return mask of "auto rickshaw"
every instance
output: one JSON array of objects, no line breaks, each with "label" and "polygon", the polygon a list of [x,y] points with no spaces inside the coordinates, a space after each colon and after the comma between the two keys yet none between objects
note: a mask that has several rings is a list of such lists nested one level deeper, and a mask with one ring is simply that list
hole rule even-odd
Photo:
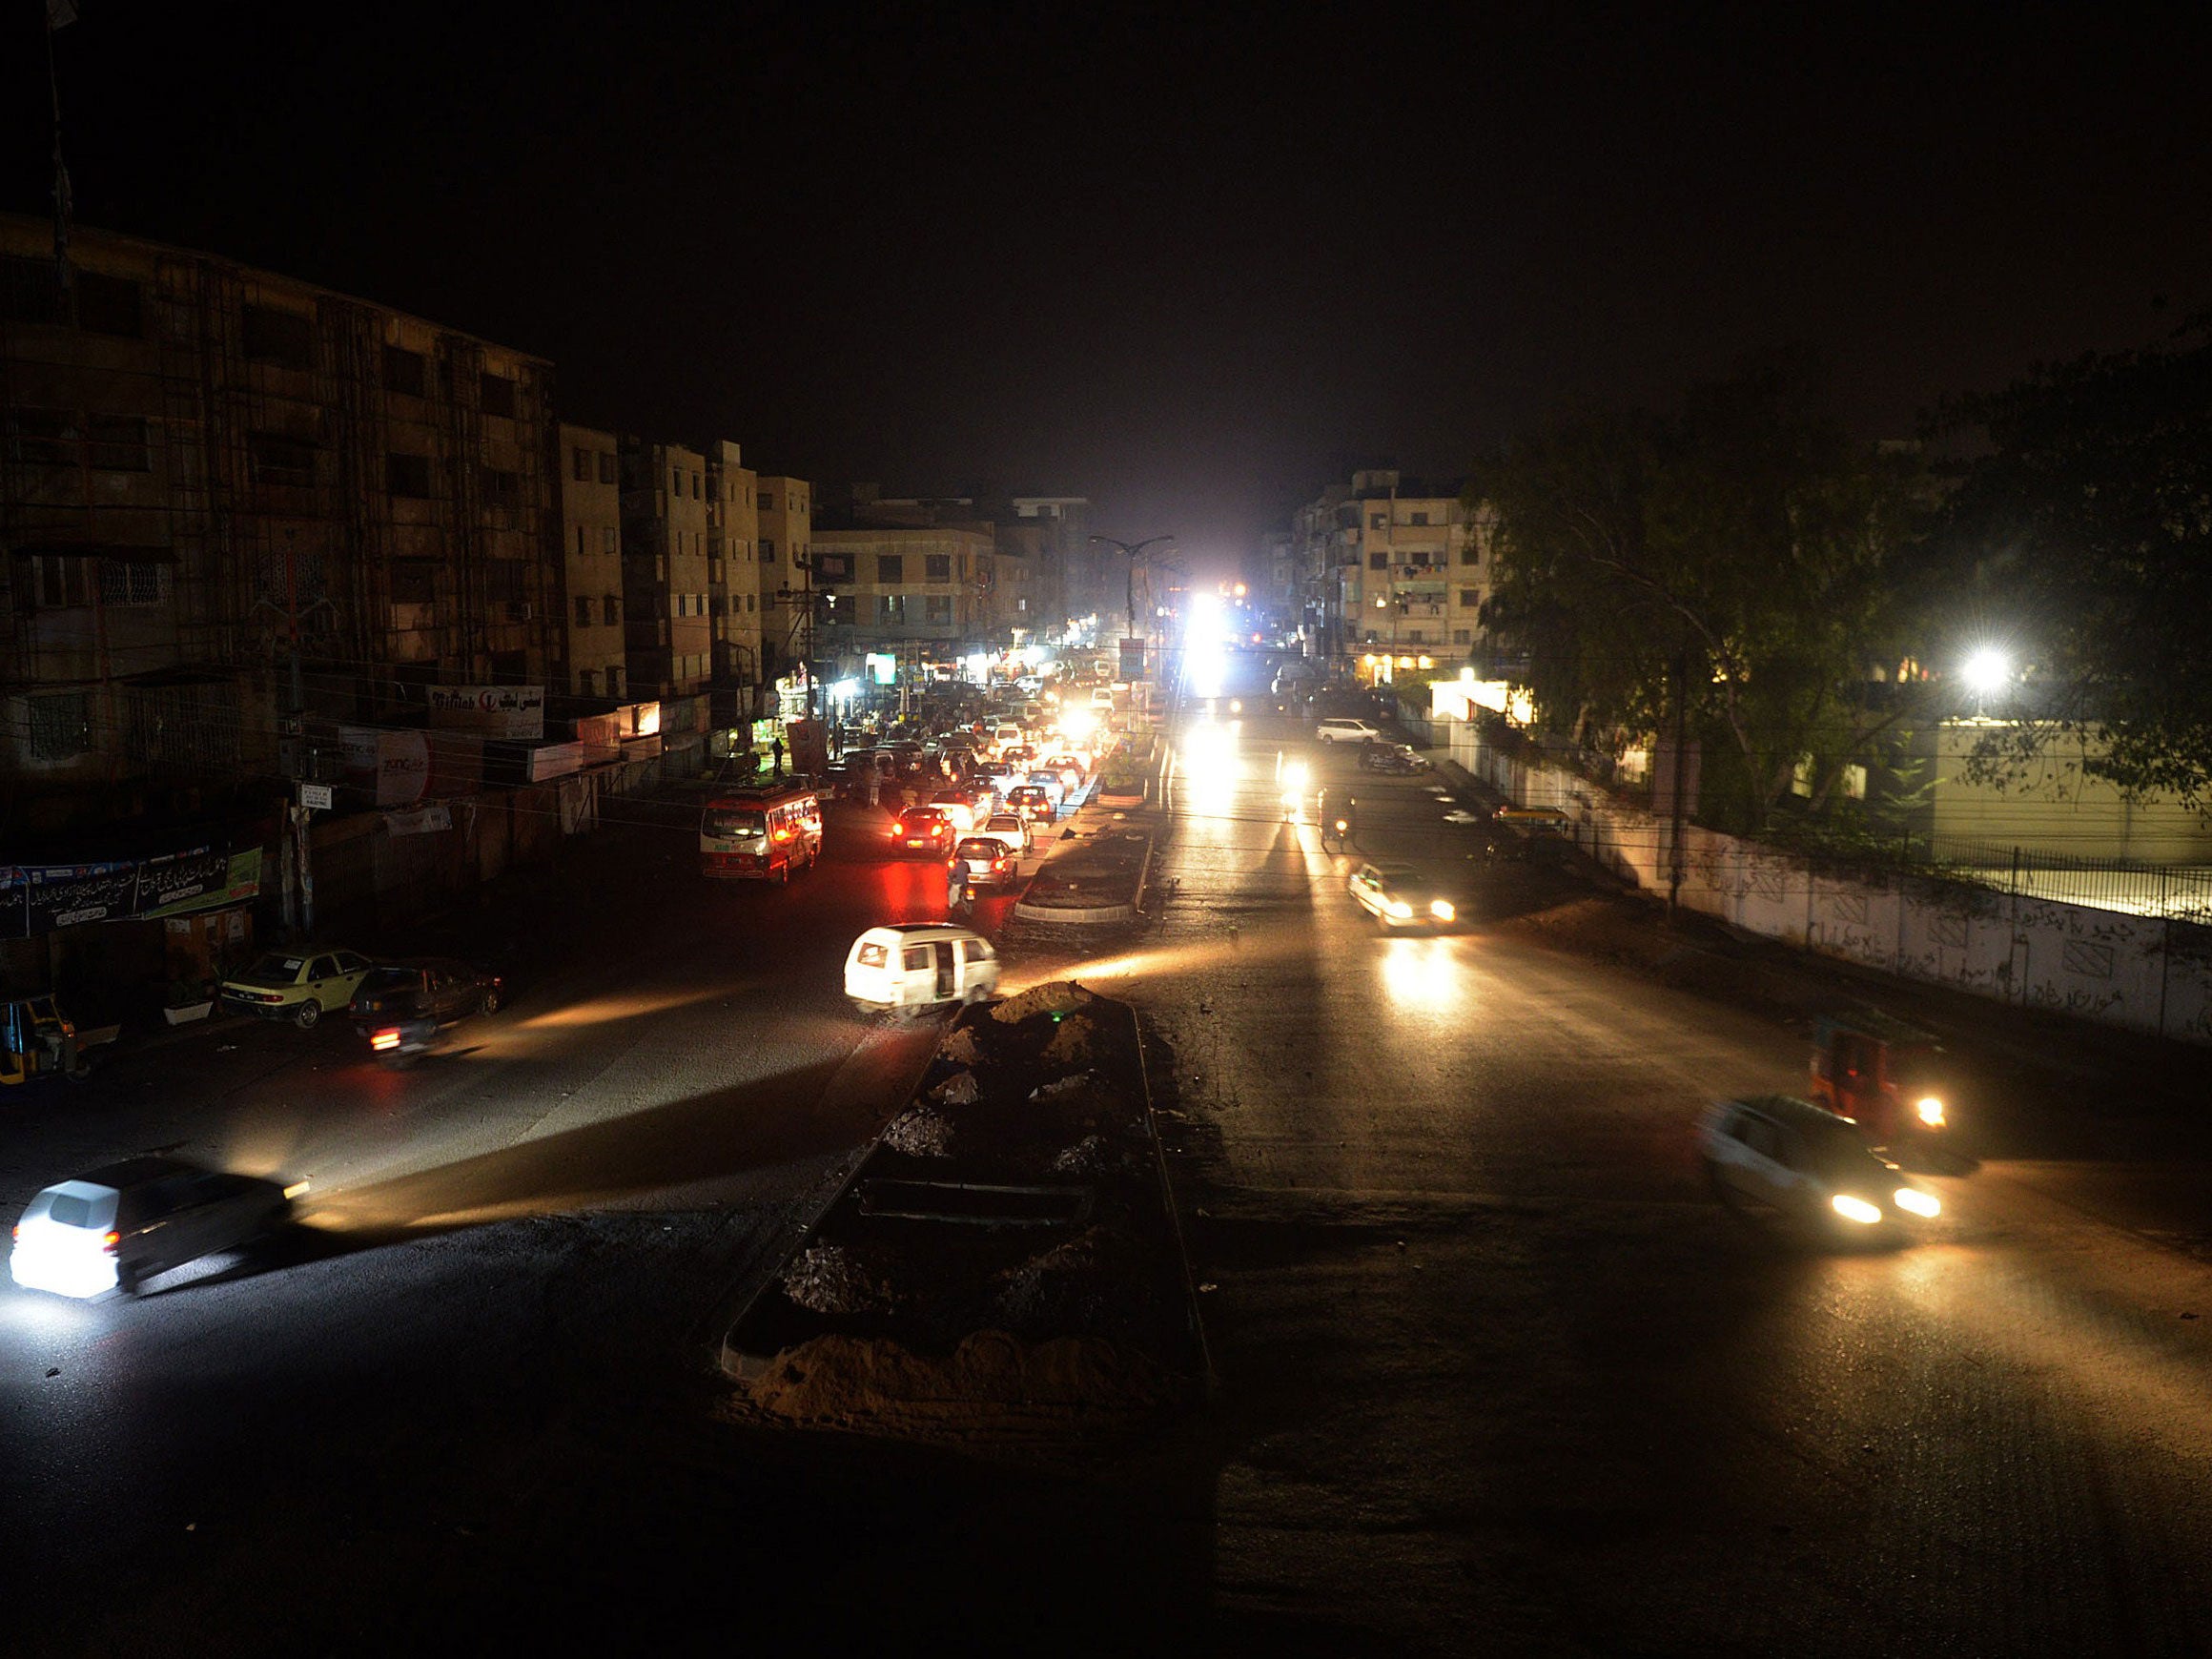
[{"label": "auto rickshaw", "polygon": [[79,1032],[60,1012],[51,994],[0,1001],[0,1085],[21,1085],[42,1076],[58,1075],[73,1081],[82,1079],[92,1072],[91,1050],[115,1041],[120,1032],[119,1024]]},{"label": "auto rickshaw", "polygon": [[1821,1017],[1814,1027],[1810,1090],[1814,1100],[1857,1124],[1870,1144],[1886,1147],[1941,1133],[1949,1124],[1948,1078],[1940,1045],[1931,1034],[1874,1010]]}]

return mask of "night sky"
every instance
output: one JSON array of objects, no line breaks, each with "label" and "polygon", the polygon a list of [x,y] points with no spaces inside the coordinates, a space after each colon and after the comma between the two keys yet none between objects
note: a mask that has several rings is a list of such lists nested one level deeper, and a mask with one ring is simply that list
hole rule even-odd
[{"label": "night sky", "polygon": [[[1834,367],[1838,408],[1869,436],[1905,433],[1936,394],[2000,383],[2039,359],[2149,340],[2212,300],[2212,113],[2204,21],[2109,7],[1859,8],[1824,25],[1784,9],[1484,8],[1326,10],[1019,8],[154,5],[79,0],[82,20],[56,38],[79,220],[209,249],[384,301],[557,359],[569,418],[674,438],[735,437],[763,468],[926,493],[989,487],[1093,496],[1101,529],[1178,533],[1199,563],[1233,561],[1261,527],[1355,463],[1449,474],[1480,445],[1564,403],[1661,399],[1761,345],[1809,342]],[[0,0],[0,206],[46,213],[48,132],[39,0]]]}]

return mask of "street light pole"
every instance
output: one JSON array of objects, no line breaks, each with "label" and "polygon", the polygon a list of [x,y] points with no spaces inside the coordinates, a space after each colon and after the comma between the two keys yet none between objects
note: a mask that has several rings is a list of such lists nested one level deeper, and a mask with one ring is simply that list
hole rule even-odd
[{"label": "street light pole", "polygon": [[1137,559],[1144,549],[1162,543],[1172,543],[1175,539],[1172,535],[1157,535],[1133,544],[1109,537],[1094,533],[1089,537],[1089,541],[1108,545],[1120,551],[1128,561],[1125,572],[1125,610],[1128,636],[1137,635],[1137,620],[1134,605],[1134,574]]}]

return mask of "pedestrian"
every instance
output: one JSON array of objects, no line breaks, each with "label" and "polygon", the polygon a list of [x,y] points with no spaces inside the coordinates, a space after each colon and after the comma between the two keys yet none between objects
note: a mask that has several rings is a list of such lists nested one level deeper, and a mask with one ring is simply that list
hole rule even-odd
[{"label": "pedestrian", "polygon": [[783,774],[783,764],[785,753],[785,748],[781,737],[777,736],[772,742],[771,750],[774,775],[780,779]]},{"label": "pedestrian", "polygon": [[1356,844],[1358,837],[1358,814],[1359,805],[1356,795],[1347,794],[1344,801],[1343,819],[1346,827],[1344,838],[1347,845]]},{"label": "pedestrian", "polygon": [[966,866],[960,858],[954,857],[948,866],[948,911],[957,911],[963,907],[966,896]]}]

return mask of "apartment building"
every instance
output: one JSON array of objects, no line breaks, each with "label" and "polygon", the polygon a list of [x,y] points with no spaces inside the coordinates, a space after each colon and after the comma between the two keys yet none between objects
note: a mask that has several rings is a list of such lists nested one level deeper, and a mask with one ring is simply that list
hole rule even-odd
[{"label": "apartment building", "polygon": [[550,363],[432,322],[211,255],[77,227],[63,284],[48,220],[0,215],[0,782],[18,828],[203,809],[209,791],[278,772],[278,740],[308,716],[379,720],[423,707],[425,686],[543,680],[557,592]]},{"label": "apartment building", "polygon": [[576,696],[621,698],[626,691],[624,566],[622,556],[622,499],[619,441],[614,434],[563,422],[559,428],[559,504],[562,561],[561,627],[550,636],[560,643],[554,682]]},{"label": "apartment building", "polygon": [[683,446],[625,436],[620,448],[622,485],[622,559],[627,691],[633,697],[686,695],[704,689],[710,676],[712,656],[707,604],[709,584],[705,453]]},{"label": "apartment building", "polygon": [[998,558],[993,528],[987,524],[886,524],[813,531],[816,580],[835,600],[826,614],[826,645],[849,655],[898,641],[926,641],[951,653],[965,648],[981,649],[1007,643],[997,611]]},{"label": "apartment building", "polygon": [[1013,496],[1005,502],[1006,512],[994,514],[994,521],[1020,533],[1019,552],[1032,560],[1031,594],[1033,621],[1017,625],[1056,632],[1071,620],[1099,609],[1102,600],[1101,558],[1089,541],[1088,498],[1058,496]]},{"label": "apartment building", "polygon": [[1488,588],[1487,525],[1467,511],[1456,485],[1428,484],[1382,469],[1356,473],[1348,486],[1335,486],[1299,511],[1293,534],[1305,624],[1319,654],[1355,660],[1367,655],[1425,655],[1443,663],[1465,658],[1481,644],[1480,609]]},{"label": "apartment building", "polygon": [[808,653],[810,594],[814,585],[808,566],[812,543],[812,486],[805,481],[778,475],[763,475],[756,481],[757,543],[760,603],[766,612],[762,627],[763,678],[770,682],[785,675]]},{"label": "apartment building", "polygon": [[[708,572],[708,615],[712,653],[711,679],[719,688],[756,688],[764,685],[762,654],[764,618],[759,556],[759,481],[755,472],[743,464],[740,444],[721,440],[707,446],[707,474]],[[754,700],[739,699],[748,713]]]}]

